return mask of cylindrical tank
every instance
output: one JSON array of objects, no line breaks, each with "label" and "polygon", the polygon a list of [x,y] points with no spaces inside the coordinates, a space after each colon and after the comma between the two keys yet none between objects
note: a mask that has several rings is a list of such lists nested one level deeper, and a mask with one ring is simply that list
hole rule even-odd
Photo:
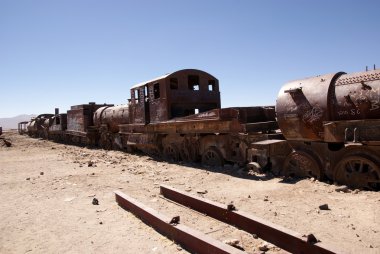
[{"label": "cylindrical tank", "polygon": [[282,87],[277,98],[276,109],[278,123],[281,130],[287,140],[319,141],[323,141],[324,137],[324,133],[323,122],[329,121],[348,120],[371,119],[380,119],[380,69],[371,71],[348,74],[342,72],[293,81],[288,83]]},{"label": "cylindrical tank", "polygon": [[107,125],[109,131],[116,133],[120,130],[119,129],[118,125],[122,124],[126,124],[129,123],[129,109],[127,104],[123,104],[123,105],[108,107],[107,106],[99,108],[94,114],[94,123],[98,128],[102,125]]}]

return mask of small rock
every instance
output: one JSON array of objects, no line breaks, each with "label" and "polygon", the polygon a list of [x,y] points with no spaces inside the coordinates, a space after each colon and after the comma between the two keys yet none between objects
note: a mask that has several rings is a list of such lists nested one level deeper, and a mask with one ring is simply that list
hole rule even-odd
[{"label": "small rock", "polygon": [[258,236],[256,234],[252,234],[252,236],[254,239],[258,239]]},{"label": "small rock", "polygon": [[322,204],[324,205],[320,205],[319,208],[321,210],[330,210],[328,206],[328,204]]},{"label": "small rock", "polygon": [[177,244],[177,249],[178,251],[182,251],[182,247],[178,245]]},{"label": "small rock", "polygon": [[236,208],[233,203],[232,200],[227,206],[227,210],[230,211],[235,211],[236,209]]},{"label": "small rock", "polygon": [[343,185],[338,187],[334,190],[337,192],[344,192],[345,193],[350,192],[350,190],[347,186]]},{"label": "small rock", "polygon": [[74,200],[76,198],[74,197],[67,197],[69,198],[65,198],[64,201],[65,202],[70,202]]},{"label": "small rock", "polygon": [[44,175],[44,172],[40,172],[40,175]]},{"label": "small rock", "polygon": [[94,205],[99,205],[99,202],[97,198],[93,198],[92,203]]},{"label": "small rock", "polygon": [[307,237],[307,242],[313,244],[317,243],[318,242],[320,241],[318,240],[317,239],[313,234],[309,234],[305,237]]},{"label": "small rock", "polygon": [[369,248],[373,248],[373,246],[371,245],[369,245]]},{"label": "small rock", "polygon": [[227,244],[231,246],[236,246],[241,242],[237,239],[233,239],[229,240],[225,240],[224,243]]},{"label": "small rock", "polygon": [[248,198],[251,198],[251,195],[248,195]]},{"label": "small rock", "polygon": [[269,249],[266,243],[263,244],[258,247],[260,251],[264,251],[265,252],[269,250]]},{"label": "small rock", "polygon": [[29,177],[27,178],[26,179],[26,180],[30,180],[30,177]]},{"label": "small rock", "polygon": [[278,215],[277,212],[274,212],[274,216],[277,216]]},{"label": "small rock", "polygon": [[104,223],[101,221],[98,223],[102,225]]},{"label": "small rock", "polygon": [[92,167],[94,164],[92,161],[88,161],[88,167]]},{"label": "small rock", "polygon": [[200,194],[206,194],[209,192],[206,190],[198,190],[197,193]]},{"label": "small rock", "polygon": [[353,194],[357,194],[361,191],[359,189],[355,189],[353,192]]},{"label": "small rock", "polygon": [[268,196],[264,196],[266,197],[262,200],[266,201],[269,201]]}]

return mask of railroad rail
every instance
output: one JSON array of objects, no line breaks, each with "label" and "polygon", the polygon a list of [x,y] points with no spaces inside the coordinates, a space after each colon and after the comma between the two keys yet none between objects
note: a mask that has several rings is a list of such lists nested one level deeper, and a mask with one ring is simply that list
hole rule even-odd
[{"label": "railroad rail", "polygon": [[[169,200],[192,209],[196,211],[228,224],[252,234],[256,234],[260,238],[275,245],[284,250],[292,253],[301,254],[307,253],[316,254],[322,254],[343,253],[332,247],[320,242],[312,235],[306,236],[242,211],[237,211],[236,207],[232,205],[226,205],[215,202],[180,191],[165,185],[160,185],[160,192],[163,197]],[[115,198],[117,203],[123,208],[131,212],[141,219],[146,224],[153,227],[157,231],[178,243],[190,252],[201,253],[245,253],[245,252],[216,240],[201,232],[180,224],[180,215],[170,218],[141,203],[135,199],[120,191],[115,191]]]},{"label": "railroad rail", "polygon": [[221,221],[234,226],[250,233],[255,234],[262,239],[292,253],[324,254],[341,253],[341,251],[320,242],[309,241],[299,233],[293,231],[242,211],[237,211],[235,207],[231,205],[226,205],[215,202],[199,197],[194,196],[165,185],[160,185],[160,192],[164,197],[182,205],[183,205]]},{"label": "railroad rail", "polygon": [[207,253],[224,254],[229,253],[240,254],[244,252],[214,239],[200,232],[179,223],[179,216],[170,218],[139,202],[135,199],[127,195],[120,191],[115,191],[115,197],[118,204],[125,209],[128,210],[134,214],[147,224],[151,226],[164,235],[178,243],[183,247],[191,252],[199,253],[200,254]]}]

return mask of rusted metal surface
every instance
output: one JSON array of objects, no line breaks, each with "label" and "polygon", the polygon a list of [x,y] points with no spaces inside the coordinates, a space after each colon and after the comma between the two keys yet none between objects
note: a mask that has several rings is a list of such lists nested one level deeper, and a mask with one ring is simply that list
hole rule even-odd
[{"label": "rusted metal surface", "polygon": [[119,133],[120,130],[119,125],[124,124],[129,124],[129,105],[125,104],[124,105],[112,106],[113,107],[105,106],[100,108],[95,111],[94,116],[94,125],[97,130],[99,134],[99,145],[104,149],[119,149],[123,148],[122,139]]},{"label": "rusted metal surface", "polygon": [[261,141],[251,143],[248,149],[247,154],[248,152],[247,159],[250,163],[252,162],[257,163],[259,167],[255,164],[251,164],[247,167],[250,168],[250,165],[255,165],[254,171],[268,171],[270,170],[277,175],[280,174],[284,164],[284,162],[288,154],[292,153],[292,149],[287,141],[282,139],[273,139],[269,139]]},{"label": "rusted metal surface", "polygon": [[274,108],[260,107],[247,107],[243,108],[230,108],[216,109],[193,115],[184,117],[175,118],[171,120],[158,123],[152,123],[147,125],[137,124],[119,125],[121,133],[132,133],[136,132],[143,133],[160,133],[164,134],[168,133],[181,133],[185,134],[192,133],[240,133],[263,132],[275,131],[279,127],[275,121],[274,112]]},{"label": "rusted metal surface", "polygon": [[116,201],[120,206],[134,214],[147,224],[157,230],[157,231],[178,243],[183,247],[191,252],[198,253],[245,253],[237,249],[214,239],[200,232],[180,224],[179,217],[171,218],[167,217],[148,207],[129,196],[119,191],[115,191],[115,195]]},{"label": "rusted metal surface", "polygon": [[99,128],[102,126],[106,126],[108,131],[114,133],[120,132],[119,131],[119,125],[121,124],[125,124],[129,123],[129,106],[126,104],[122,105],[121,105],[110,107],[102,107],[97,110],[94,114],[94,125]]},{"label": "rusted metal surface", "polygon": [[368,144],[374,141],[380,141],[380,119],[368,119],[364,120],[358,120],[336,121],[324,122],[324,141],[336,143],[341,142],[345,143],[349,142],[358,143],[362,143],[364,142]]},{"label": "rusted metal surface", "polygon": [[291,140],[320,141],[324,141],[324,133],[323,122],[331,121],[346,120],[380,119],[380,70],[374,70],[372,71],[355,73],[351,74],[339,73],[327,75],[301,80],[296,80],[285,85],[280,91],[278,96],[276,109],[279,125],[286,139]]},{"label": "rusted metal surface", "polygon": [[278,95],[276,107],[277,119],[280,129],[287,140],[323,141],[323,121],[329,120],[329,106],[330,102],[329,95],[330,87],[333,86],[336,79],[344,73],[340,72],[340,73],[331,74],[300,80],[293,81],[288,83],[282,87]]},{"label": "rusted metal surface", "polygon": [[65,113],[61,113],[63,114],[57,114],[52,118],[52,122],[50,128],[49,127],[49,132],[53,133],[65,131],[67,128],[67,114]]},{"label": "rusted metal surface", "polygon": [[191,208],[221,221],[235,226],[250,233],[254,233],[259,237],[283,249],[292,253],[327,253],[341,253],[341,252],[325,245],[319,242],[314,244],[307,242],[307,239],[300,234],[252,215],[250,215],[244,212],[230,209],[225,205],[221,204],[201,198],[193,196],[165,185],[160,185],[160,192],[164,197]]},{"label": "rusted metal surface", "polygon": [[355,73],[343,75],[337,80],[334,89],[334,93],[330,95],[329,100],[331,100],[331,117],[330,121],[335,120],[349,120],[372,119],[380,119],[380,70],[374,70],[372,71]]}]

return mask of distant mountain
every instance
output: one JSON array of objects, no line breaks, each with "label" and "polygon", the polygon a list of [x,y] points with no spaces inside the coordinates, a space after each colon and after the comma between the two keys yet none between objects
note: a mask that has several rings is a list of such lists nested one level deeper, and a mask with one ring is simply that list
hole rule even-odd
[{"label": "distant mountain", "polygon": [[2,126],[3,130],[8,129],[17,129],[18,127],[18,123],[24,121],[28,121],[33,117],[36,115],[29,115],[23,114],[25,115],[20,115],[15,117],[9,118],[0,118],[0,126]]}]

